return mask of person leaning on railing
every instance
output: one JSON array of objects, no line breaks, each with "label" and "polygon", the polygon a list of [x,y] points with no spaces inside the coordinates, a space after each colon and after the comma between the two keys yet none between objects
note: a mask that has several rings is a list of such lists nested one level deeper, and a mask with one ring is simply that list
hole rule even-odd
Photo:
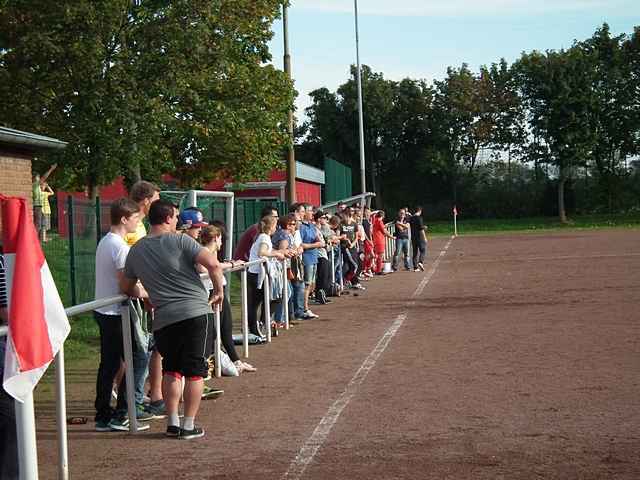
[{"label": "person leaning on railing", "polygon": [[[127,257],[121,288],[125,293],[132,294],[137,281],[141,281],[155,310],[155,314],[152,327],[157,348],[162,357],[163,376],[162,391],[168,416],[167,437],[190,439],[204,436],[204,430],[194,424],[204,387],[204,377],[209,373],[205,353],[207,338],[207,316],[211,311],[211,305],[221,309],[224,293],[222,268],[216,256],[188,236],[176,234],[177,208],[166,200],[157,200],[151,204],[149,213],[150,233],[135,244]],[[213,283],[215,293],[211,300],[196,268],[196,263],[205,267]],[[181,426],[178,412],[183,377],[186,381],[184,391],[184,418]]]},{"label": "person leaning on railing", "polygon": [[[224,295],[222,309],[220,316],[220,333],[222,346],[232,362],[234,363],[239,373],[246,372],[255,372],[257,369],[252,365],[241,360],[235,348],[232,331],[233,327],[232,309],[228,297]],[[223,237],[225,233],[223,225],[211,225],[202,227],[199,239],[200,243],[212,253],[216,256],[221,249]],[[230,260],[221,264],[222,269],[232,268],[244,264],[244,260]],[[210,279],[206,279],[205,284],[210,293],[210,299],[214,296],[213,284]],[[211,342],[208,349],[211,353],[214,351],[215,336],[211,336]],[[203,267],[199,267],[200,272],[206,271]],[[226,287],[226,278],[223,283]],[[215,329],[211,330],[215,333]]]},{"label": "person leaning on railing", "polygon": [[[291,258],[297,256],[298,252],[294,247],[294,237],[297,225],[296,215],[291,213],[280,218],[278,222],[279,227],[271,238],[273,247],[276,250],[282,251],[287,258],[284,266],[287,270],[287,281],[284,288],[288,288],[288,297],[290,306],[289,311],[291,316],[293,312],[292,294],[293,296],[292,279],[297,278],[300,282],[303,277],[303,272],[299,271],[293,272]],[[281,301],[276,304],[274,315],[274,321],[281,327],[285,326],[284,309],[284,303]],[[295,265],[301,265],[300,263]]]},{"label": "person leaning on railing", "polygon": [[[122,376],[119,384],[116,411],[110,405],[113,381],[124,359],[121,307],[118,303],[96,309],[93,314],[99,327],[100,339],[100,361],[96,379],[95,418],[95,430],[99,432],[107,432],[115,430],[129,431],[129,420],[127,415],[126,379]],[[135,232],[140,216],[140,206],[128,198],[121,198],[113,203],[110,208],[110,230],[100,241],[97,247],[95,257],[95,298],[111,297],[121,293],[120,282],[130,248],[124,240],[125,234]],[[135,336],[132,337],[133,366],[137,420],[150,420],[154,416],[146,411],[143,404],[144,385],[149,359],[146,342],[143,346],[135,342]],[[146,297],[146,292],[138,284],[132,288],[131,296]],[[148,429],[149,425],[141,425],[138,429]]]},{"label": "person leaning on railing", "polygon": [[[257,336],[263,336],[258,325],[258,310],[263,303],[264,299],[263,288],[265,271],[262,264],[253,264],[248,267],[248,325],[250,333]],[[275,258],[281,260],[285,259],[285,253],[273,249],[272,245],[271,236],[276,232],[277,218],[270,216],[265,216],[260,220],[258,229],[259,233],[250,249],[249,262],[253,262],[265,258]],[[271,328],[270,319],[265,318],[264,321],[265,328]]]}]

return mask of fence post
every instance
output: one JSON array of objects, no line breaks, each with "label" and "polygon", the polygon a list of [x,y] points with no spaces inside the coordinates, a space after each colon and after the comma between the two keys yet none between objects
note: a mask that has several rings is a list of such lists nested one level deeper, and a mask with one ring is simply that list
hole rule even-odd
[{"label": "fence post", "polygon": [[69,241],[70,281],[71,293],[71,305],[77,305],[76,286],[76,274],[75,251],[75,243],[74,208],[73,197],[69,195],[67,199],[68,229]]},{"label": "fence post", "polygon": [[245,267],[241,272],[241,294],[242,316],[243,347],[243,354],[244,358],[249,358],[248,333],[248,300],[247,283],[248,279],[247,268]]},{"label": "fence post", "polygon": [[283,303],[282,308],[283,314],[285,321],[285,328],[287,331],[290,327],[289,322],[289,305],[288,307],[289,299],[289,282],[287,272],[287,259],[282,260],[283,270],[283,286],[282,301]]},{"label": "fence post", "polygon": [[216,337],[214,346],[215,364],[215,376],[219,378],[222,376],[221,367],[221,342],[220,311],[220,307],[216,306],[214,310],[214,328],[216,333]]},{"label": "fence post", "polygon": [[101,237],[101,208],[100,197],[96,195],[95,203],[96,225],[96,239],[97,245],[100,241]]},{"label": "fence post", "polygon": [[267,342],[270,343],[272,335],[271,334],[271,323],[270,300],[271,295],[270,288],[270,281],[269,277],[268,272],[267,262],[263,262],[262,266],[264,270],[264,278],[262,288],[263,286],[264,303],[263,310],[265,322],[266,334]]},{"label": "fence post", "polygon": [[58,471],[58,476],[59,480],[68,480],[69,476],[68,467],[68,445],[67,436],[66,403],[65,373],[64,350],[64,346],[62,345],[57,353],[55,362],[56,384],[56,405],[57,427],[58,453],[59,460]]},{"label": "fence post", "polygon": [[[133,365],[132,336],[130,313],[130,300],[126,300],[121,306],[121,312],[123,339],[123,345],[125,365],[125,370],[127,405],[129,420],[129,433],[138,433],[138,424],[136,412],[134,372]],[[123,393],[119,392],[120,396]]]}]

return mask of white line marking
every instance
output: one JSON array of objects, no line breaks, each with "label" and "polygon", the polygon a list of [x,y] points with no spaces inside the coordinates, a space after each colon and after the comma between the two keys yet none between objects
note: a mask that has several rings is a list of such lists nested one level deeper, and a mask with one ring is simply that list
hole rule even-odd
[{"label": "white line marking", "polygon": [[[403,324],[407,316],[406,311],[397,316],[392,325],[388,328],[347,385],[345,389],[331,406],[300,450],[284,475],[283,479],[299,480],[323,444],[342,413],[365,379],[370,371],[375,365],[378,359],[386,349],[391,340]],[[421,294],[433,275],[437,267],[450,245],[454,237],[451,238],[436,259],[433,264],[412,295],[413,299]],[[416,302],[411,300],[410,305]]]}]

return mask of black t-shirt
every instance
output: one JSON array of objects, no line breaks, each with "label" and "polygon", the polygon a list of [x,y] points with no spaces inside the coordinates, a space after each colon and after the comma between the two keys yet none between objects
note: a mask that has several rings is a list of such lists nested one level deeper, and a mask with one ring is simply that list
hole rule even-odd
[{"label": "black t-shirt", "polygon": [[[355,239],[356,231],[356,224],[354,223],[349,223],[351,224],[344,223],[341,227],[341,233],[346,235],[347,239],[352,243]],[[343,246],[348,247],[348,243],[344,240],[342,243]]]},{"label": "black t-shirt", "polygon": [[397,219],[395,223],[396,227],[395,234],[396,239],[407,239],[409,238],[409,234],[407,229],[402,229],[398,228],[398,224],[401,224],[407,226],[408,224],[406,218],[403,220]]},{"label": "black t-shirt", "polygon": [[424,230],[424,221],[421,215],[413,215],[409,221],[411,228],[412,239],[416,240],[421,239],[420,232]]}]

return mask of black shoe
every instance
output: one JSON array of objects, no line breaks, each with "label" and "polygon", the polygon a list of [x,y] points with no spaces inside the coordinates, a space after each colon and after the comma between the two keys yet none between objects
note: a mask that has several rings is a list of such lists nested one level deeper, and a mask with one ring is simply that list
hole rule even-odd
[{"label": "black shoe", "polygon": [[180,428],[180,433],[179,438],[185,440],[193,439],[203,437],[205,433],[203,429],[199,427],[195,427],[191,430],[187,430],[183,428]]},{"label": "black shoe", "polygon": [[177,426],[168,426],[166,431],[166,435],[167,437],[176,438],[180,436],[181,432],[181,428]]},{"label": "black shoe", "polygon": [[205,384],[202,395],[201,399],[214,399],[224,394],[224,390],[219,388],[214,387],[210,387],[206,385]]}]

